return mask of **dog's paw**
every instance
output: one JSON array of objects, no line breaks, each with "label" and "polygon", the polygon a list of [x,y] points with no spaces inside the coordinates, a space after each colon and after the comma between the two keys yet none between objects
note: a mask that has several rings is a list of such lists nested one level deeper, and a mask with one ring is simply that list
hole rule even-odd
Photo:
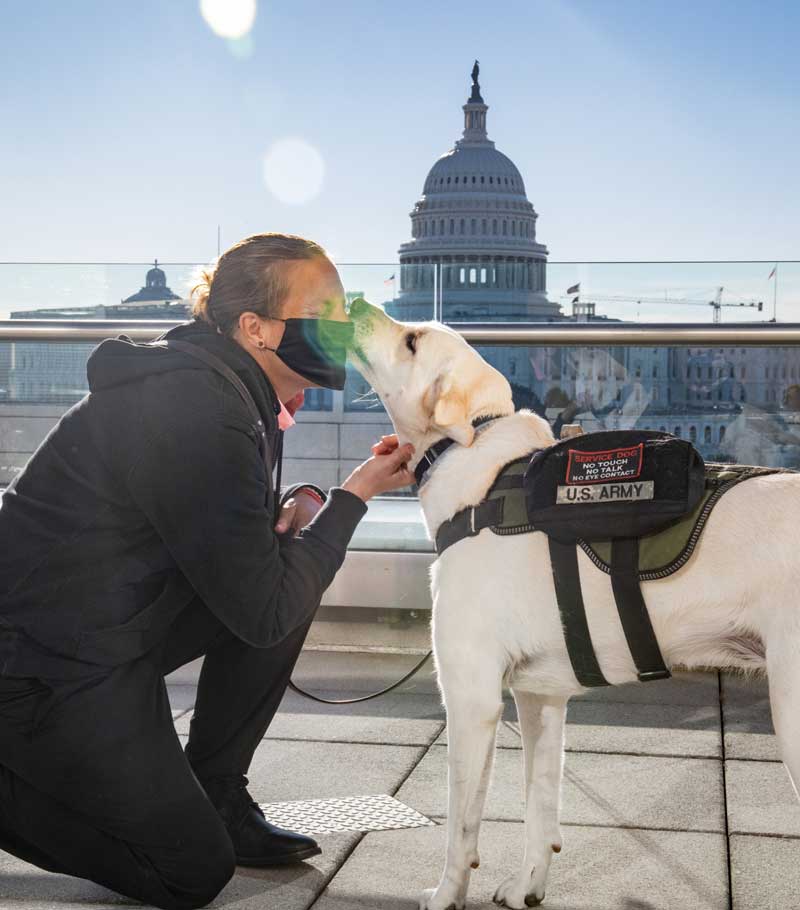
[{"label": "dog's paw", "polygon": [[425,891],[420,895],[419,904],[419,910],[464,910],[465,906],[465,901],[457,901],[448,896],[441,893],[441,889],[430,889]]},{"label": "dog's paw", "polygon": [[544,900],[545,894],[543,888],[541,891],[527,892],[531,881],[520,882],[518,876],[511,876],[499,886],[494,896],[494,902],[503,907],[509,908],[509,910],[525,910],[529,907],[538,906]]}]

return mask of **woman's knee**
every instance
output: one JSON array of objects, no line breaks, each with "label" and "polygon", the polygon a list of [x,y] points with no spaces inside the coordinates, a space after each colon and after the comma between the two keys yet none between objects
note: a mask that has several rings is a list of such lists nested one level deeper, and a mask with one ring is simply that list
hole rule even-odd
[{"label": "woman's knee", "polygon": [[225,828],[221,821],[200,833],[196,830],[188,836],[186,845],[172,863],[162,865],[160,871],[162,882],[174,899],[169,910],[194,910],[210,903],[233,877],[236,865],[234,848]]}]

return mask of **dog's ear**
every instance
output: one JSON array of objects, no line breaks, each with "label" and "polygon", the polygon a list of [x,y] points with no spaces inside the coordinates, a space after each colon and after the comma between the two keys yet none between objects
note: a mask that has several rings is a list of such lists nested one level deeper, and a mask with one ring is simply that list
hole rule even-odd
[{"label": "dog's ear", "polygon": [[450,374],[443,374],[438,377],[431,390],[430,399],[432,403],[432,423],[461,445],[468,447],[473,443],[474,431],[469,415],[467,396],[464,389],[455,382]]}]

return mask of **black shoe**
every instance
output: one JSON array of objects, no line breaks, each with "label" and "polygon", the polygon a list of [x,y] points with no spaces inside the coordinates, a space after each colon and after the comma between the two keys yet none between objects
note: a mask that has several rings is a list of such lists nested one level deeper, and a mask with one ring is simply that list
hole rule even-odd
[{"label": "black shoe", "polygon": [[276,827],[266,820],[260,808],[247,791],[247,778],[242,775],[216,778],[201,782],[207,794],[223,820],[233,843],[237,865],[256,867],[276,866],[301,862],[321,853],[320,847],[313,838]]}]

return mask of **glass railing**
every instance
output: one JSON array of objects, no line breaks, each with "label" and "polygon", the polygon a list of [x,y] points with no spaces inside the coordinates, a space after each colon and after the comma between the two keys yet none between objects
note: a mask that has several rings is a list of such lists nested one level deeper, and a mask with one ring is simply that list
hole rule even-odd
[{"label": "glass railing", "polygon": [[[398,318],[442,318],[459,329],[509,380],[516,406],[530,408],[553,422],[579,423],[586,429],[643,427],[665,430],[693,441],[706,459],[800,468],[800,331],[800,263],[547,263],[544,288],[515,263],[340,265],[347,297],[364,296]],[[186,297],[199,267],[193,264],[139,265],[0,265],[0,455],[0,484],[10,481],[63,412],[86,393],[86,358],[99,339],[123,333],[144,341],[187,317]],[[286,436],[285,483],[306,479],[327,487],[339,482],[368,455],[371,442],[391,428],[385,411],[358,373],[349,370],[345,391],[310,390],[297,427]],[[414,502],[403,506],[374,505],[353,544],[358,547],[424,549],[426,545]]]}]

